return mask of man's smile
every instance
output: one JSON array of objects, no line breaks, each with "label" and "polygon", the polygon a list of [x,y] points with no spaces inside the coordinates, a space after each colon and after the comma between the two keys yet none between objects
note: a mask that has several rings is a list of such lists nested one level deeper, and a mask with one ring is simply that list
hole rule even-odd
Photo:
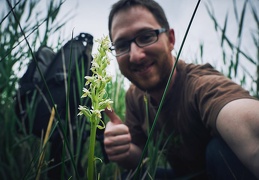
[{"label": "man's smile", "polygon": [[149,62],[151,63],[147,63],[139,65],[133,65],[131,69],[132,71],[133,72],[138,74],[139,75],[145,75],[143,74],[148,73],[151,68],[154,64],[154,62]]}]

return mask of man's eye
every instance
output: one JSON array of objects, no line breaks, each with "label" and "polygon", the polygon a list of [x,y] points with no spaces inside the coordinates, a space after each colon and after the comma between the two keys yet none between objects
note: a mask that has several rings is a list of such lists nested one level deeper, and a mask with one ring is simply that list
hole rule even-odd
[{"label": "man's eye", "polygon": [[153,41],[154,37],[154,34],[152,33],[147,33],[149,34],[142,35],[138,37],[137,41],[143,43],[147,43]]},{"label": "man's eye", "polygon": [[128,48],[127,43],[118,43],[115,45],[115,49],[118,51],[122,51],[127,49]]}]

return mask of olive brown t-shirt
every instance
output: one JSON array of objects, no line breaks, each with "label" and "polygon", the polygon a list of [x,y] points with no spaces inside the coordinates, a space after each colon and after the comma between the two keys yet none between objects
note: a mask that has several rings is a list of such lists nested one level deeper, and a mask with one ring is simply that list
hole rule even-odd
[{"label": "olive brown t-shirt", "polygon": [[[216,120],[219,112],[226,104],[234,100],[242,98],[252,98],[247,91],[214,69],[209,64],[201,65],[188,64],[183,61],[179,60],[176,67],[177,75],[174,83],[171,89],[169,89],[157,121],[154,132],[153,138],[157,138],[157,141],[162,138],[162,142],[161,146],[169,163],[177,174],[180,175],[191,173],[204,169],[205,165],[205,153],[206,147],[211,137],[219,135],[216,128]],[[148,125],[151,126],[155,118],[158,109],[157,105],[152,104],[152,100],[148,94],[142,91],[132,84],[126,94],[126,115],[125,124],[129,127],[132,138],[132,142],[141,148],[145,146],[148,134]],[[147,100],[145,105],[144,96]]]}]

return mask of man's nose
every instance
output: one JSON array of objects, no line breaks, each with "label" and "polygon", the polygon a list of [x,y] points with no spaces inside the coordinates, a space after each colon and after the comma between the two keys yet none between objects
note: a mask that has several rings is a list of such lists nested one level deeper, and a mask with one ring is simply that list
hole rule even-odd
[{"label": "man's nose", "polygon": [[139,63],[145,56],[144,49],[138,46],[137,45],[135,42],[132,42],[130,45],[130,50],[129,54],[130,58],[130,62],[137,63]]}]

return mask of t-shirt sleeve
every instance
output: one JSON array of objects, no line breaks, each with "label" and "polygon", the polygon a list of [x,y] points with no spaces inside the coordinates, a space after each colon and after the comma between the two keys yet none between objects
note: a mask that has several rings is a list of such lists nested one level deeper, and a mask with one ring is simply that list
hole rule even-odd
[{"label": "t-shirt sleeve", "polygon": [[197,78],[193,79],[193,87],[195,84],[195,88],[191,87],[194,92],[194,97],[188,97],[194,99],[193,103],[196,109],[200,114],[201,119],[207,127],[212,128],[212,132],[217,134],[216,124],[216,120],[219,113],[222,108],[228,103],[234,100],[245,98],[254,98],[248,94],[250,93],[245,90],[239,85],[233,82],[233,81],[222,75],[205,75]]}]

